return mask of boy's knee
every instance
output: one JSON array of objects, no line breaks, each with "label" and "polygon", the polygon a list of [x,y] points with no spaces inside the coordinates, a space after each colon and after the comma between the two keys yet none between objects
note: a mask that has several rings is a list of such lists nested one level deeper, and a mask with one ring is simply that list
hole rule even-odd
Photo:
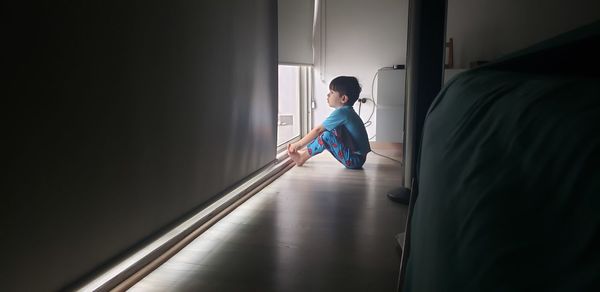
[{"label": "boy's knee", "polygon": [[323,142],[324,140],[326,144],[330,144],[332,145],[336,143],[339,140],[335,133],[331,131],[324,131],[320,136]]},{"label": "boy's knee", "polygon": [[322,132],[321,134],[321,138],[325,140],[331,139],[330,138],[334,135],[331,132],[326,130],[327,131]]}]

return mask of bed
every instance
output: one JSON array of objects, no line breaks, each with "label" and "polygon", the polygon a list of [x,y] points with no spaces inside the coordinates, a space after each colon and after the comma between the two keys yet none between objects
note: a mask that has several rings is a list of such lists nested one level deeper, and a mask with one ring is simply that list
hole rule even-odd
[{"label": "bed", "polygon": [[444,87],[431,106],[425,122],[418,164],[418,196],[412,207],[409,238],[410,248],[406,263],[403,291],[600,291],[600,22],[596,22],[456,76]]}]

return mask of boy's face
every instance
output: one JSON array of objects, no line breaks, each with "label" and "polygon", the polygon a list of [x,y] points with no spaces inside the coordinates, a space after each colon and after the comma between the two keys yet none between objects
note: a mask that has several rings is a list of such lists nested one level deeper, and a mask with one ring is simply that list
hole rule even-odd
[{"label": "boy's face", "polygon": [[347,103],[348,99],[349,98],[345,95],[341,95],[339,92],[332,90],[331,89],[327,95],[327,102],[329,106],[334,108],[338,108],[342,106]]}]

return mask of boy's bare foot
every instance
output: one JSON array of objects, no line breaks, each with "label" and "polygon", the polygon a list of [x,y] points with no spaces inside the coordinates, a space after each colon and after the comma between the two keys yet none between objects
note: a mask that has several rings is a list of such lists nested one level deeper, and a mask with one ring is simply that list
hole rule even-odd
[{"label": "boy's bare foot", "polygon": [[294,162],[297,166],[302,166],[310,157],[310,155],[305,150],[301,150],[301,151],[292,152],[288,152],[288,153],[290,157]]},{"label": "boy's bare foot", "polygon": [[294,152],[288,151],[288,154],[290,157],[294,162],[297,166],[300,166],[304,163],[302,162],[301,161],[301,155],[299,151]]}]

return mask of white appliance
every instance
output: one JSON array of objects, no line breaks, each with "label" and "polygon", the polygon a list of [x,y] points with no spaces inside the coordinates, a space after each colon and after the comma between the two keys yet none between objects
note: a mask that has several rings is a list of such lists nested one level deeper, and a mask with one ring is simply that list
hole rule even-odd
[{"label": "white appliance", "polygon": [[[378,71],[377,93],[376,100],[377,104],[376,117],[376,141],[385,142],[396,142],[403,143],[404,129],[405,87],[405,79],[406,73],[405,69],[397,69],[385,68]],[[444,69],[444,83],[450,80],[457,75],[467,70],[465,69]]]},{"label": "white appliance", "polygon": [[378,76],[376,100],[377,104],[376,115],[376,141],[381,142],[393,142],[402,143],[404,134],[403,127],[404,123],[405,91],[405,79],[406,71],[403,69],[396,69],[386,68],[378,70]]}]

